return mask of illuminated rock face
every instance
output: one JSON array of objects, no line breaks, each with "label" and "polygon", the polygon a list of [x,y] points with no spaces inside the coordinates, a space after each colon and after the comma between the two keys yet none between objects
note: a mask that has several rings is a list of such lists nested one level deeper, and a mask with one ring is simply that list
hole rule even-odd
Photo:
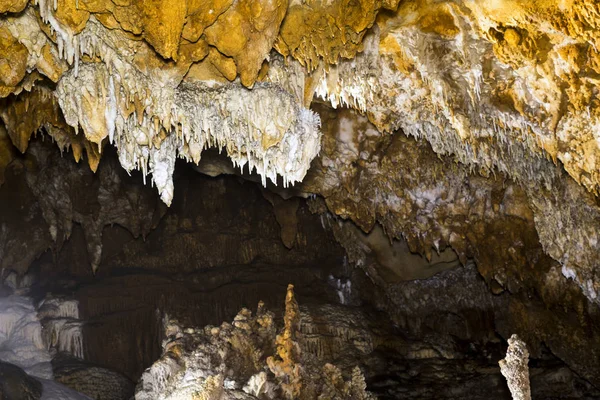
[{"label": "illuminated rock face", "polygon": [[[248,40],[244,46],[236,42],[235,26],[213,24],[207,29],[206,40],[197,45],[179,44],[184,17],[170,5],[168,15],[155,15],[166,7],[159,4],[134,9],[155,21],[165,20],[158,28],[144,27],[144,36],[150,45],[127,33],[140,31],[134,26],[126,25],[125,31],[110,29],[103,23],[104,19],[67,5],[39,2],[39,7],[2,20],[3,66],[3,96],[30,88],[33,83],[25,83],[24,76],[33,69],[57,83],[55,95],[65,121],[57,121],[57,114],[53,109],[41,115],[37,126],[22,128],[10,135],[21,152],[26,149],[30,135],[44,124],[77,132],[81,126],[86,142],[96,144],[98,154],[107,141],[119,149],[121,163],[126,170],[138,169],[150,174],[164,202],[170,204],[173,194],[172,175],[177,156],[199,163],[201,151],[208,147],[224,148],[236,165],[254,170],[276,183],[279,174],[285,185],[301,181],[320,148],[319,118],[288,90],[303,93],[304,87],[283,87],[273,78],[264,83],[255,83],[257,75],[270,50],[285,10],[279,4],[236,4],[222,15],[228,21],[239,21],[239,36]],[[226,78],[233,81],[238,73],[235,62],[239,64],[240,83],[228,83]],[[96,157],[90,157],[90,167],[97,168]],[[252,18],[246,22],[242,16],[249,11]],[[207,42],[224,48],[225,55]],[[9,114],[3,120],[13,122],[15,116]],[[130,12],[121,10],[116,14],[125,17]],[[205,59],[210,65],[202,66],[199,61]],[[269,34],[273,39],[264,43]],[[44,23],[38,25],[38,15]],[[178,61],[166,61],[162,56]],[[47,104],[55,101],[43,99]]]},{"label": "illuminated rock face", "polygon": [[[127,118],[135,111],[142,126],[144,118],[167,132],[183,122],[167,116],[171,99],[156,88],[176,90],[182,79],[205,82],[234,80],[249,88],[267,76],[272,48],[302,64],[301,73],[309,77],[302,90],[311,98],[313,91],[335,104],[342,102],[367,112],[380,130],[403,128],[406,133],[429,139],[437,152],[453,154],[461,161],[489,171],[494,167],[516,178],[547,178],[547,174],[534,167],[539,157],[560,160],[573,178],[595,194],[598,188],[598,107],[595,93],[600,66],[598,21],[599,5],[592,1],[463,1],[451,4],[428,1],[363,1],[351,5],[344,1],[302,3],[274,1],[179,1],[166,5],[161,2],[61,1],[39,0],[22,12],[27,4],[14,0],[1,3],[1,31],[3,96],[29,88],[44,76],[56,83],[69,67],[76,76],[80,64],[106,64],[109,72],[96,65],[93,72],[99,93],[90,82],[83,80],[90,97],[99,98],[84,107],[100,116],[104,110],[107,127],[83,117],[78,121],[86,136],[95,144],[114,134],[114,109],[121,109]],[[155,110],[157,101],[165,110]],[[268,133],[258,125],[260,134]]]},{"label": "illuminated rock face", "polygon": [[506,358],[500,361],[500,365],[502,373],[507,380],[514,400],[526,400],[531,399],[529,383],[529,373],[527,364],[529,355],[526,344],[514,334],[509,340],[509,346]]},{"label": "illuminated rock face", "polygon": [[[600,105],[597,98],[600,69],[600,5],[594,0],[396,1],[392,0],[332,1],[228,0],[148,1],[66,0],[0,0],[0,180],[18,150],[24,153],[32,135],[41,129],[78,161],[85,155],[94,172],[108,143],[116,147],[122,168],[149,173],[165,204],[172,203],[174,162],[178,156],[198,164],[206,147],[222,147],[237,167],[247,166],[266,179],[284,186],[305,180],[296,193],[322,195],[330,212],[352,220],[367,232],[379,221],[391,237],[406,237],[411,248],[430,257],[432,250],[449,245],[463,258],[475,256],[488,281],[495,280],[505,288],[536,276],[537,289],[573,278],[589,300],[600,303],[598,228],[600,216],[597,197],[600,185]],[[523,265],[538,264],[538,242],[544,252],[558,262],[531,273]],[[423,149],[428,145],[447,160],[441,165]],[[417,144],[406,142],[405,134],[418,139]],[[314,168],[304,180],[312,161]]]},{"label": "illuminated rock face", "polygon": [[[308,343],[312,341],[316,348],[328,340],[315,332],[306,340],[300,331],[301,318],[307,319],[307,312],[302,313],[294,297],[293,285],[289,285],[285,301],[284,326],[278,335],[274,316],[261,301],[255,314],[245,308],[238,313],[232,323],[225,322],[217,327],[209,325],[203,328],[182,328],[176,320],[164,319],[164,339],[161,358],[144,372],[136,390],[135,400],[204,398],[209,399],[313,399],[320,398],[370,400],[376,398],[366,390],[365,379],[359,367],[354,365],[350,379],[345,380],[339,366],[326,362],[327,356],[311,354]],[[349,320],[360,325],[354,318],[364,319],[364,315],[355,315],[344,309],[329,309],[334,320],[340,313],[342,319]],[[331,331],[343,337],[344,326],[332,327]]]}]

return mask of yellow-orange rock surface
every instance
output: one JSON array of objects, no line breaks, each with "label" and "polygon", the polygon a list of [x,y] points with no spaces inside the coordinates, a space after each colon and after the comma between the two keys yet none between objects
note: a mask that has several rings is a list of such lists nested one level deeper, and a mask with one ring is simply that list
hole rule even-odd
[{"label": "yellow-orange rock surface", "polygon": [[[280,175],[285,185],[302,180],[321,147],[331,145],[323,136],[313,99],[332,108],[353,108],[366,119],[357,125],[341,111],[333,112],[346,123],[335,143],[343,143],[344,157],[353,160],[349,165],[333,159],[321,167],[332,175],[311,187],[311,193],[328,194],[340,170],[355,177],[378,163],[369,138],[405,134],[429,143],[436,154],[448,156],[485,179],[501,173],[528,193],[536,229],[545,251],[562,264],[564,277],[575,278],[590,299],[600,299],[600,282],[596,268],[600,247],[592,217],[587,220],[582,215],[597,215],[600,184],[600,3],[594,0],[458,0],[450,3],[433,0],[286,1],[280,0],[76,0],[36,1],[2,0],[0,6],[0,108],[7,136],[21,152],[40,128],[70,144],[77,160],[86,149],[91,168],[96,169],[103,145],[114,145],[125,170],[138,169],[151,176],[166,204],[173,198],[172,175],[176,156],[198,163],[205,147],[222,147],[238,166],[248,166],[275,183]],[[378,218],[361,208],[361,193],[352,202],[328,200],[330,209],[369,230]],[[432,238],[412,236],[406,225],[394,225],[392,216],[388,222],[426,254],[431,251]],[[467,247],[468,238],[443,232],[444,239],[461,251]],[[341,179],[342,188],[352,189],[352,181]]]}]

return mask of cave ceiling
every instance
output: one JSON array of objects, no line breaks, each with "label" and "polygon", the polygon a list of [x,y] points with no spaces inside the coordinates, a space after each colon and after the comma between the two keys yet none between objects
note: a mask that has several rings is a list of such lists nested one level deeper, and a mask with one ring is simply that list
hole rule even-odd
[{"label": "cave ceiling", "polygon": [[[122,169],[143,171],[168,206],[172,202],[174,161],[179,157],[207,169],[201,153],[210,146],[222,149],[238,170],[256,171],[265,186],[269,181],[283,188],[294,185],[295,194],[319,194],[324,201],[313,208],[325,209],[337,218],[349,219],[367,233],[378,223],[390,238],[404,236],[412,249],[431,258],[431,252],[451,245],[462,259],[474,256],[485,276],[506,287],[522,285],[536,273],[537,290],[542,292],[557,279],[574,279],[588,299],[599,304],[600,287],[598,229],[600,222],[600,106],[598,98],[600,75],[600,4],[594,0],[425,0],[293,1],[273,0],[33,0],[0,0],[0,185],[11,161],[26,151],[36,134],[51,138],[66,155],[96,171],[107,146],[114,146]],[[46,221],[69,213],[40,181],[28,179],[29,190],[41,199]],[[48,223],[52,239],[56,241],[56,222]],[[102,229],[101,217],[87,225]]]}]

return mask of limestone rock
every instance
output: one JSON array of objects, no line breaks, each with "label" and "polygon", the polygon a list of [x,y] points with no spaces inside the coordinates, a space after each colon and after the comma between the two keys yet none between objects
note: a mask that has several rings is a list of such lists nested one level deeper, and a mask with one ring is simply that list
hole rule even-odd
[{"label": "limestone rock", "polygon": [[509,388],[512,394],[513,399],[518,400],[531,400],[528,363],[529,355],[526,344],[515,334],[508,340],[509,346],[507,352],[506,358],[500,361],[501,372],[507,380]]},{"label": "limestone rock", "polygon": [[229,8],[210,26],[205,31],[207,42],[216,48],[223,54],[233,58],[243,85],[250,87],[254,84],[263,62],[267,58],[279,31],[279,27],[287,11],[287,2],[280,0],[241,0],[236,2]]},{"label": "limestone rock", "polygon": [[25,78],[27,64],[28,54],[27,48],[19,42],[11,33],[7,27],[0,26],[0,54],[2,55],[0,61],[0,97],[5,97]]},{"label": "limestone rock", "polygon": [[112,370],[94,365],[72,357],[63,353],[59,353],[52,361],[55,380],[60,383],[76,391],[86,395],[96,400],[117,400],[128,399],[134,394],[134,384],[126,377]]},{"label": "limestone rock", "polygon": [[0,2],[0,14],[7,13],[16,13],[20,12],[27,6],[28,2],[27,0],[2,0],[2,2]]},{"label": "limestone rock", "polygon": [[[116,147],[124,170],[142,170],[144,183],[148,173],[166,205],[172,203],[175,158],[179,157],[198,164],[206,147],[223,148],[236,166],[253,170],[283,187],[305,180],[294,194],[323,196],[330,213],[355,222],[367,234],[378,223],[390,238],[405,237],[410,248],[430,258],[435,251],[451,246],[462,262],[473,255],[488,282],[495,282],[502,288],[554,288],[540,291],[546,295],[574,280],[588,299],[600,303],[600,277],[597,270],[600,172],[598,77],[600,70],[600,5],[594,0],[551,1],[545,0],[453,1],[335,0],[329,1],[231,0],[195,1],[55,0],[2,0],[0,6],[0,114],[12,143],[23,153],[38,130],[42,129],[64,149],[70,147],[77,161],[85,152],[90,168],[95,171],[107,146]],[[14,157],[3,136],[0,171],[7,170]],[[94,265],[100,261],[98,234],[93,234]],[[558,268],[537,253],[540,249],[559,263]],[[284,240],[292,246],[293,228]],[[426,146],[445,161],[440,164]],[[419,144],[406,141],[406,135],[415,138]],[[312,162],[315,170],[305,179]]]},{"label": "limestone rock", "polygon": [[297,341],[299,333],[300,310],[294,296],[293,285],[288,285],[283,331],[277,336],[273,313],[267,311],[261,301],[255,315],[246,309],[241,310],[231,324],[225,322],[219,327],[209,326],[199,329],[182,329],[176,321],[164,319],[165,339],[163,343],[163,356],[144,373],[136,391],[136,400],[176,398],[236,399],[255,398],[278,399],[285,398],[308,399],[371,399],[359,368],[353,369],[351,380],[345,380],[339,368],[329,363],[321,364],[320,360],[309,354],[303,354]]}]

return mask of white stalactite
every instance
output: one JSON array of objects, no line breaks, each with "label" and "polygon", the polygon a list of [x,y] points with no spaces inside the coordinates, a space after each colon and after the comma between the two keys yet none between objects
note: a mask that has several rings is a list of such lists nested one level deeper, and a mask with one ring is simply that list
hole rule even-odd
[{"label": "white stalactite", "polygon": [[77,301],[73,299],[53,298],[45,299],[39,307],[38,317],[42,322],[44,329],[43,334],[44,344],[48,350],[53,349],[57,351],[69,353],[74,356],[82,359],[84,358],[83,337],[83,328],[84,322],[79,319],[79,305]]},{"label": "white stalactite", "polygon": [[159,73],[141,73],[130,61],[134,53],[127,45],[127,39],[107,30],[92,17],[86,27],[72,42],[79,51],[92,57],[99,56],[104,63],[81,64],[78,69],[67,72],[58,84],[56,94],[68,124],[77,129],[81,127],[89,140],[99,145],[106,138],[117,147],[121,164],[127,170],[140,169],[144,174],[151,173],[153,181],[166,204],[170,204],[173,196],[172,177],[176,156],[198,163],[203,150],[209,147],[224,148],[234,164],[242,168],[247,165],[250,171],[256,170],[262,177],[264,186],[267,178],[277,185],[277,175],[282,176],[284,188],[303,179],[313,159],[320,150],[320,119],[315,113],[302,107],[296,93],[290,93],[275,83],[257,83],[251,91],[237,83],[218,86],[199,83],[181,83]]}]

